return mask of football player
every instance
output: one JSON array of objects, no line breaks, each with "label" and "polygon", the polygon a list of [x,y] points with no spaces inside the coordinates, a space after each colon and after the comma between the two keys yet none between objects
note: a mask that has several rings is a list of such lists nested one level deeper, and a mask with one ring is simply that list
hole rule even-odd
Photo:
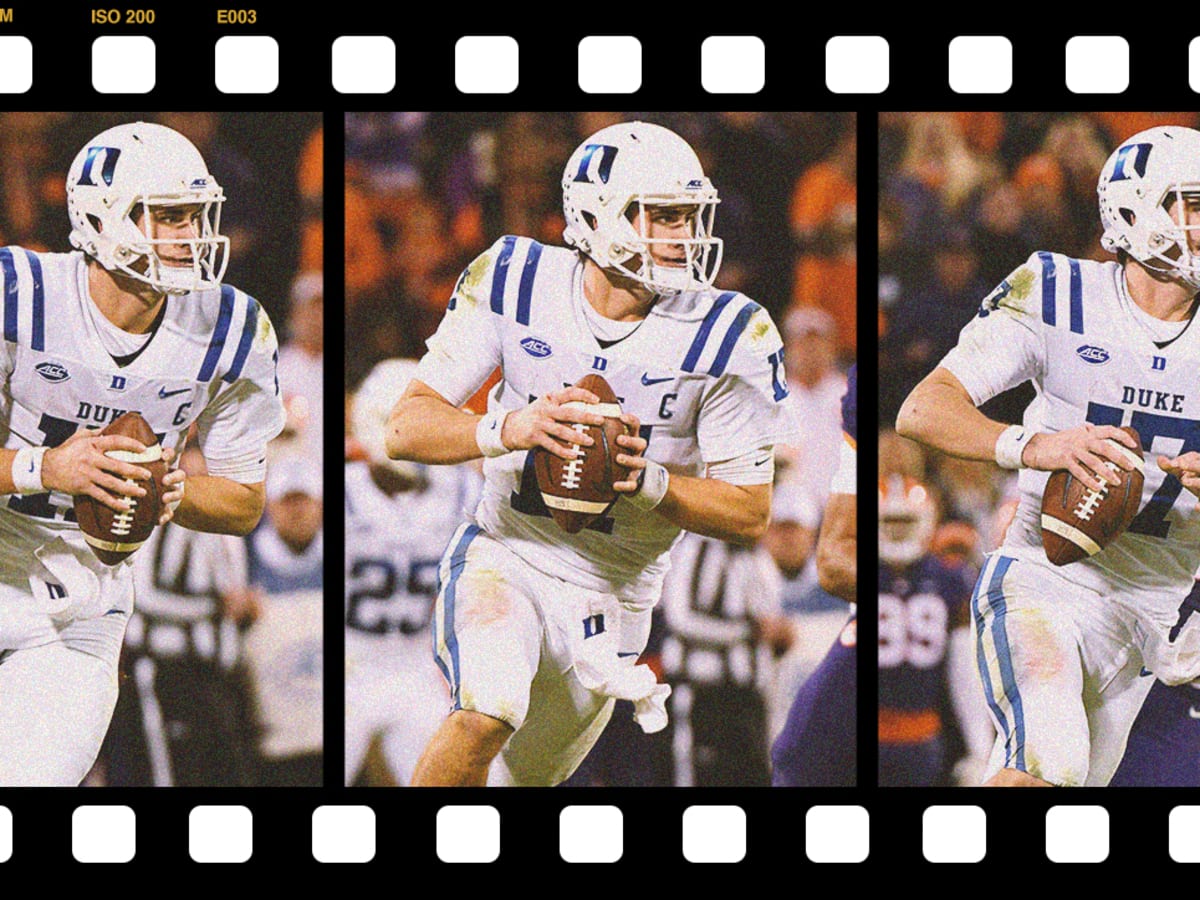
[{"label": "football player", "polygon": [[789,711],[785,725],[772,746],[772,786],[854,786],[857,780],[856,739],[857,624],[856,617],[857,579],[857,414],[856,365],[848,370],[847,390],[842,402],[843,442],[839,464],[834,476],[817,543],[817,564],[819,583],[825,591],[850,603],[850,618],[820,664],[799,689]]},{"label": "football player", "polygon": [[929,552],[937,520],[936,502],[927,487],[914,479],[894,475],[879,481],[879,533],[878,656],[879,678],[879,786],[931,786],[941,783],[947,774],[943,711],[952,707],[966,744],[977,760],[990,751],[992,732],[986,713],[973,702],[975,681],[968,601],[975,572],[945,562]]},{"label": "football player", "polygon": [[[443,558],[434,626],[436,656],[453,694],[453,709],[419,761],[413,784],[556,784],[570,775],[604,728],[617,697],[632,700],[645,730],[665,728],[665,687],[645,665],[633,665],[645,644],[671,548],[682,528],[735,542],[756,541],[769,521],[774,444],[795,440],[778,332],[767,311],[743,295],[712,288],[721,260],[721,241],[712,234],[718,196],[691,147],[672,131],[643,121],[607,126],[584,141],[567,161],[562,181],[566,248],[545,246],[526,238],[504,236],[465,269],[419,369],[390,417],[389,455],[426,463],[456,463],[484,456],[485,488],[476,516],[456,533]],[[615,463],[632,471],[613,486],[620,498],[608,513],[575,535],[555,526],[536,486],[533,448],[569,459],[592,442],[572,424],[600,424],[596,396],[573,385],[588,372],[602,374],[618,396],[629,434],[619,437]],[[481,418],[459,408],[498,365],[504,371]]]},{"label": "football player", "polygon": [[480,478],[470,465],[431,467],[387,459],[384,444],[386,419],[417,367],[416,360],[388,359],[377,364],[354,395],[351,416],[353,435],[366,458],[347,462],[345,475],[346,535],[345,569],[346,589],[345,784],[351,784],[362,768],[372,741],[379,741],[383,766],[368,766],[362,778],[369,784],[408,784],[418,758],[446,714],[451,701],[445,683],[430,654],[430,626],[438,584],[438,563],[449,539],[478,500]]},{"label": "football player", "polygon": [[[1200,676],[1200,629],[1193,620],[1175,629],[1200,558],[1200,518],[1195,513],[1200,480],[1200,394],[1188,387],[1200,357],[1200,331],[1191,327],[1200,275],[1200,132],[1178,127],[1157,127],[1134,135],[1114,150],[1099,175],[1098,192],[1104,247],[1118,255],[1115,263],[1079,260],[1048,252],[1036,252],[983,300],[978,316],[963,329],[958,344],[910,394],[898,414],[898,431],[950,454],[1019,470],[1020,503],[1003,545],[988,557],[972,598],[982,684],[998,734],[985,777],[987,785],[1107,785],[1121,758],[1130,728],[1155,678],[1141,676],[1143,667],[1170,685]],[[1136,429],[1158,466],[1147,466],[1141,509],[1128,530],[1097,555],[1060,568],[1049,564],[1041,545],[1039,503],[1050,471],[1066,469],[1091,489],[1123,481],[1131,467],[1125,424]],[[1000,392],[1029,380],[1037,391],[1019,426],[987,419],[976,407]]]},{"label": "football player", "polygon": [[284,424],[275,376],[276,337],[257,301],[222,282],[229,242],[218,231],[223,192],[196,149],[183,135],[161,126],[137,121],[103,131],[77,153],[66,180],[73,253],[36,253],[17,247],[0,248],[0,291],[4,328],[0,359],[5,388],[0,397],[4,444],[0,457],[0,550],[0,785],[78,785],[95,759],[115,704],[117,659],[134,598],[131,561],[108,567],[85,544],[73,512],[73,496],[87,495],[120,512],[145,491],[125,478],[149,477],[137,460],[147,449],[128,437],[100,436],[95,431],[128,409],[141,412],[173,459],[194,421],[210,474],[187,479],[178,467],[168,477],[160,525],[171,519],[188,529],[247,534],[262,515],[266,444]]}]

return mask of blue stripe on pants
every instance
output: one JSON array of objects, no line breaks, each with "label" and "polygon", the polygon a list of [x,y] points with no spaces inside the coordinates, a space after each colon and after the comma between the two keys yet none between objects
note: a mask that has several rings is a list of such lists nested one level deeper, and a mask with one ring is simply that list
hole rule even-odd
[{"label": "blue stripe on pants", "polygon": [[454,613],[458,579],[465,565],[468,547],[474,538],[480,533],[481,529],[474,525],[467,525],[451,556],[449,571],[449,580],[443,594],[443,614],[446,646],[451,658],[451,667],[452,671],[448,671],[444,662],[436,651],[436,626],[434,630],[435,644],[435,660],[452,688],[454,710],[461,708],[460,697],[460,666],[457,640],[454,629]]},{"label": "blue stripe on pants", "polygon": [[1014,760],[1014,756],[1009,743],[1015,738],[1015,766],[1018,771],[1026,771],[1024,751],[1025,737],[1025,728],[1021,697],[1015,678],[1005,624],[1007,610],[1003,594],[1002,583],[1004,575],[1013,561],[1011,558],[1001,557],[988,589],[988,602],[993,612],[992,635],[996,648],[1003,690],[1013,712],[1014,722],[1013,731],[1006,741],[1006,768]]},{"label": "blue stripe on pants", "polygon": [[[977,665],[979,669],[987,703],[996,719],[1000,724],[1007,747],[1010,731],[1008,721],[995,698],[994,688],[985,658],[983,642],[985,624],[979,602],[983,595],[983,588],[988,569],[986,564],[981,572],[972,596],[972,609],[976,627]],[[1005,558],[1005,571],[1009,561]]]}]

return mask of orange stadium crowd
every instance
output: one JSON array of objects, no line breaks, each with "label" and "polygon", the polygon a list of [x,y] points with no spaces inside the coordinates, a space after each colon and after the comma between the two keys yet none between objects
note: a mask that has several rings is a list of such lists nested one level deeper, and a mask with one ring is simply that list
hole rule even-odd
[{"label": "orange stadium crowd", "polygon": [[[974,316],[983,298],[1034,251],[1048,250],[1082,258],[1112,259],[1100,246],[1101,229],[1096,210],[1097,176],[1111,152],[1124,137],[1156,125],[1200,126],[1199,113],[1023,113],[961,112],[953,113],[885,113],[880,116],[879,299],[880,475],[901,473],[931,483],[940,498],[942,527],[935,546],[958,558],[975,560],[998,544],[1012,507],[1015,487],[998,467],[939,456],[896,436],[889,428],[906,394],[956,343],[960,329]],[[995,398],[983,408],[991,417],[1014,423],[1033,395],[1026,385]]]}]

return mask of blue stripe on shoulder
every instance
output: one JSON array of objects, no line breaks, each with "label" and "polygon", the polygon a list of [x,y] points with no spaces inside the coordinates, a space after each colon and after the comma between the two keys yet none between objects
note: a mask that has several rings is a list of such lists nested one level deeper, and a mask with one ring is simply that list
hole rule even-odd
[{"label": "blue stripe on shoulder", "polygon": [[32,277],[33,287],[32,312],[32,349],[36,351],[44,351],[45,313],[45,286],[40,261],[36,253],[26,250]]},{"label": "blue stripe on shoulder", "polygon": [[234,289],[228,285],[222,285],[220,305],[217,322],[197,380],[205,382],[210,381],[215,371],[226,341],[232,316],[234,303]]},{"label": "blue stripe on shoulder", "polygon": [[11,248],[5,247],[0,249],[0,272],[2,272],[4,284],[4,334],[6,342],[17,342],[17,330],[18,288],[16,275]]},{"label": "blue stripe on shoulder", "polygon": [[719,296],[704,319],[690,348],[681,367],[684,371],[693,372],[716,321],[725,307],[736,296],[736,292],[725,292]]},{"label": "blue stripe on shoulder", "polygon": [[240,340],[230,369],[223,377],[224,381],[231,383],[239,378],[250,350],[257,328],[257,322],[259,311],[259,303],[252,297],[247,294],[247,305],[246,316]]},{"label": "blue stripe on shoulder", "polygon": [[525,261],[519,286],[517,311],[516,318],[518,323],[528,326],[530,322],[530,309],[532,290],[535,277],[543,246],[537,242],[531,242]]},{"label": "blue stripe on shoulder", "polygon": [[749,300],[738,313],[727,332],[714,361],[709,370],[710,375],[716,377],[723,375],[737,341],[745,329],[751,316],[761,308],[757,303]]},{"label": "blue stripe on shoulder", "polygon": [[508,274],[511,257],[514,250],[517,238],[513,236],[506,236],[502,242],[502,248],[494,268],[491,288],[490,307],[493,312],[499,315],[503,315],[503,297]]},{"label": "blue stripe on shoulder", "polygon": [[1082,284],[1080,265],[1078,259],[1069,259],[1070,332],[1083,334],[1083,317]]},{"label": "blue stripe on shoulder", "polygon": [[1047,324],[1052,326],[1056,325],[1056,310],[1055,306],[1056,286],[1056,267],[1051,253],[1042,251],[1037,254],[1042,266],[1042,309],[1043,321]]}]

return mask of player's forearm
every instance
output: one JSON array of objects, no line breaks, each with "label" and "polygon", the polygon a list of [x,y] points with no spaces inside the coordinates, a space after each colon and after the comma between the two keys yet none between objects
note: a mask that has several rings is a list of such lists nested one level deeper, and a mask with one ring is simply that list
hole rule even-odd
[{"label": "player's forearm", "polygon": [[857,495],[845,493],[833,493],[830,497],[826,507],[817,544],[817,555],[816,562],[819,584],[827,593],[853,603],[857,598]]},{"label": "player's forearm", "polygon": [[405,459],[426,464],[454,464],[478,458],[482,455],[476,439],[476,430],[481,417],[450,405],[441,399],[425,396],[405,396],[396,405],[389,417],[387,425],[386,448],[388,456],[394,459]]},{"label": "player's forearm", "polygon": [[187,477],[183,500],[175,512],[173,520],[182,526],[193,530],[243,536],[253,530],[261,517],[265,504],[263,484],[243,484],[223,477],[198,475]]},{"label": "player's forearm", "polygon": [[763,536],[769,523],[770,511],[770,485],[739,486],[712,478],[698,478],[671,473],[666,494],[655,510],[673,523],[686,530],[734,543],[751,544]]},{"label": "player's forearm", "polygon": [[12,471],[13,462],[18,450],[0,449],[0,494],[12,494],[17,492],[17,488],[14,482]]},{"label": "player's forearm", "polygon": [[899,434],[954,456],[975,460],[992,461],[996,459],[996,441],[1006,426],[987,417],[977,409],[964,387],[947,369],[939,367],[919,383],[904,401],[897,418],[896,429]]}]

